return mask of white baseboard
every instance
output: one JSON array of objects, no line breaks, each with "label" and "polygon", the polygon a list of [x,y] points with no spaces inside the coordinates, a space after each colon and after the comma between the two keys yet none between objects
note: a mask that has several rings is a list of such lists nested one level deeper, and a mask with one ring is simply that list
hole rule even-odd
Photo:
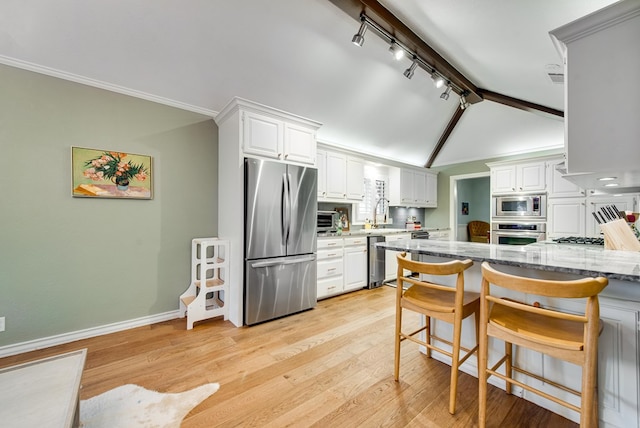
[{"label": "white baseboard", "polygon": [[79,340],[98,336],[143,326],[174,319],[179,318],[179,310],[167,312],[153,315],[119,322],[90,328],[86,329],[38,339],[0,347],[0,358],[10,356],[72,342]]}]

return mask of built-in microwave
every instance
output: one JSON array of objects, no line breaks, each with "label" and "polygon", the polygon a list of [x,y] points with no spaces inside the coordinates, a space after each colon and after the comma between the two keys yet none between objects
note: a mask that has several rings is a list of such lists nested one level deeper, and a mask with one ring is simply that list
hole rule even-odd
[{"label": "built-in microwave", "polygon": [[336,231],[336,226],[339,219],[339,213],[336,211],[327,211],[317,210],[317,232],[332,232]]},{"label": "built-in microwave", "polygon": [[542,194],[532,194],[528,195],[510,195],[494,196],[492,201],[493,215],[496,219],[507,218],[531,218],[542,219],[546,218],[546,195]]}]

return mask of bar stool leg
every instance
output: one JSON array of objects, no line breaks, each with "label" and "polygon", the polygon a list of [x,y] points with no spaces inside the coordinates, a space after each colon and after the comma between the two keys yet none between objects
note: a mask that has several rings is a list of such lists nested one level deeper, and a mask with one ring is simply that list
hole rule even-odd
[{"label": "bar stool leg", "polygon": [[487,387],[487,382],[488,378],[487,374],[488,342],[488,338],[486,330],[486,315],[481,312],[485,309],[481,307],[479,335],[480,333],[480,339],[478,342],[478,369],[479,411],[478,424],[479,428],[484,428],[486,424]]},{"label": "bar stool leg", "polygon": [[402,316],[402,307],[398,306],[396,309],[396,316],[395,339],[395,348],[394,371],[394,378],[396,382],[399,380],[400,356],[401,337],[400,336],[401,332]]},{"label": "bar stool leg", "polygon": [[[425,316],[425,342],[430,345],[431,345],[431,317],[427,316]],[[431,350],[427,345],[426,350],[426,356],[427,358],[431,358]]]},{"label": "bar stool leg", "polygon": [[[505,376],[509,378],[509,379],[513,379],[512,361],[513,353],[513,347],[512,343],[505,342],[505,354],[506,358],[505,363]],[[512,394],[512,384],[506,381],[505,390],[507,394]]]},{"label": "bar stool leg", "polygon": [[462,316],[460,312],[457,312],[454,319],[453,340],[451,375],[449,413],[454,414],[455,412],[456,402],[457,384],[458,378],[461,340],[461,334]]}]

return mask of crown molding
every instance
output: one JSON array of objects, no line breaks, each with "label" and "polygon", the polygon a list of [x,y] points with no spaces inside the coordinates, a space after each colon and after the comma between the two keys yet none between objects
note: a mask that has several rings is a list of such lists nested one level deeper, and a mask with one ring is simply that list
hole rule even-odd
[{"label": "crown molding", "polygon": [[19,60],[9,57],[0,55],[0,63],[9,66],[22,69],[81,84],[125,95],[184,110],[189,111],[211,117],[215,117],[217,113],[216,111],[192,105],[167,98],[154,95],[140,91],[125,87],[108,83],[98,80],[48,67],[25,61]]}]

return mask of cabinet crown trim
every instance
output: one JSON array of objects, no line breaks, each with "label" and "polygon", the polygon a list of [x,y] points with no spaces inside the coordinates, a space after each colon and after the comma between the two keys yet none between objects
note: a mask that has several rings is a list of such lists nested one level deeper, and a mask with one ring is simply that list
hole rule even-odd
[{"label": "cabinet crown trim", "polygon": [[553,30],[549,33],[557,47],[561,55],[565,54],[562,44],[567,44],[588,36],[592,34],[613,26],[640,15],[640,2],[629,0],[618,2],[585,16]]},{"label": "cabinet crown trim", "polygon": [[317,129],[321,127],[322,123],[297,115],[281,110],[251,101],[238,97],[234,97],[214,118],[215,122],[219,125],[228,119],[231,115],[240,110],[248,111],[271,116],[286,121],[305,125]]}]

